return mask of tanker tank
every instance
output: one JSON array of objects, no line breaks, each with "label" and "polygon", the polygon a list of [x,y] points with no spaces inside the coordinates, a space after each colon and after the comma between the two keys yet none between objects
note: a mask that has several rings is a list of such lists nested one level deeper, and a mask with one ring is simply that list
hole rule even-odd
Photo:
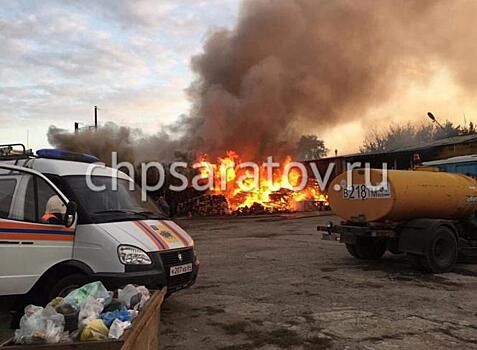
[{"label": "tanker tank", "polygon": [[[336,214],[346,220],[353,221],[382,222],[397,222],[410,220],[416,218],[459,219],[468,217],[477,210],[477,183],[473,178],[459,174],[433,171],[387,170],[387,187],[371,190],[365,186],[365,169],[352,169],[352,186],[347,186],[347,172],[343,173],[335,178],[330,185],[328,193],[331,208]],[[383,179],[383,171],[379,169],[369,169],[371,184],[378,185]]]}]

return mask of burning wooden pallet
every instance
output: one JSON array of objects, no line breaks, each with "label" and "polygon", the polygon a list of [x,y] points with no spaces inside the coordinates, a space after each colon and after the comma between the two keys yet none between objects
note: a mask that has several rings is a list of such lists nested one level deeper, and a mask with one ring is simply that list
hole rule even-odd
[{"label": "burning wooden pallet", "polygon": [[329,208],[326,202],[321,201],[309,200],[296,203],[292,211],[287,201],[291,194],[281,190],[280,192],[275,194],[271,202],[263,203],[254,202],[252,205],[239,207],[234,210],[230,210],[228,201],[224,195],[218,195],[206,194],[186,200],[178,205],[178,216],[197,217],[218,216],[233,215],[238,216],[271,214],[284,213],[288,213],[296,211],[315,211],[328,210]]},{"label": "burning wooden pallet", "polygon": [[187,200],[183,202],[178,205],[178,215],[191,217],[192,216],[221,216],[230,214],[227,201],[224,195],[214,195],[206,194],[198,197],[192,198]]}]

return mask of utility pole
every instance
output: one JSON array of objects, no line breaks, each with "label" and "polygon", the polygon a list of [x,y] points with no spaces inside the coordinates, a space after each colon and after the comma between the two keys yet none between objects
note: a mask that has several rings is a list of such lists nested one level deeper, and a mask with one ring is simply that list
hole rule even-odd
[{"label": "utility pole", "polygon": [[98,127],[98,116],[97,114],[98,108],[95,104],[94,109],[94,125],[96,131]]}]

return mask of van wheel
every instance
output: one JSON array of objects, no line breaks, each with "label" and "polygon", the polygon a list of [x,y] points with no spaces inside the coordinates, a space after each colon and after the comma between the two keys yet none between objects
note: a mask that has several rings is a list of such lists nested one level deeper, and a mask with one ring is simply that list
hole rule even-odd
[{"label": "van wheel", "polygon": [[64,277],[57,281],[49,290],[47,294],[49,301],[57,297],[64,297],[73,290],[78,288],[90,282],[88,276],[81,274],[73,274]]},{"label": "van wheel", "polygon": [[456,238],[453,232],[446,227],[440,227],[429,242],[426,253],[420,260],[425,270],[434,273],[442,273],[451,271],[454,267],[456,263],[458,255],[457,242]]},{"label": "van wheel", "polygon": [[377,260],[381,258],[385,253],[387,248],[385,239],[376,238],[360,237],[357,242],[355,246],[355,250],[358,258],[365,260]]}]

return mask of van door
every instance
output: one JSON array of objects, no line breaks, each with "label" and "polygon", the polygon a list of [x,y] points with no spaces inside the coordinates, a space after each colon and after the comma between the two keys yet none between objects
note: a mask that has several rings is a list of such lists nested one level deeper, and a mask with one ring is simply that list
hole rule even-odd
[{"label": "van door", "polygon": [[35,171],[11,166],[0,166],[0,295],[26,294],[42,275],[48,269],[58,263],[72,258],[75,226],[65,227],[65,219],[67,199],[47,178]]}]

